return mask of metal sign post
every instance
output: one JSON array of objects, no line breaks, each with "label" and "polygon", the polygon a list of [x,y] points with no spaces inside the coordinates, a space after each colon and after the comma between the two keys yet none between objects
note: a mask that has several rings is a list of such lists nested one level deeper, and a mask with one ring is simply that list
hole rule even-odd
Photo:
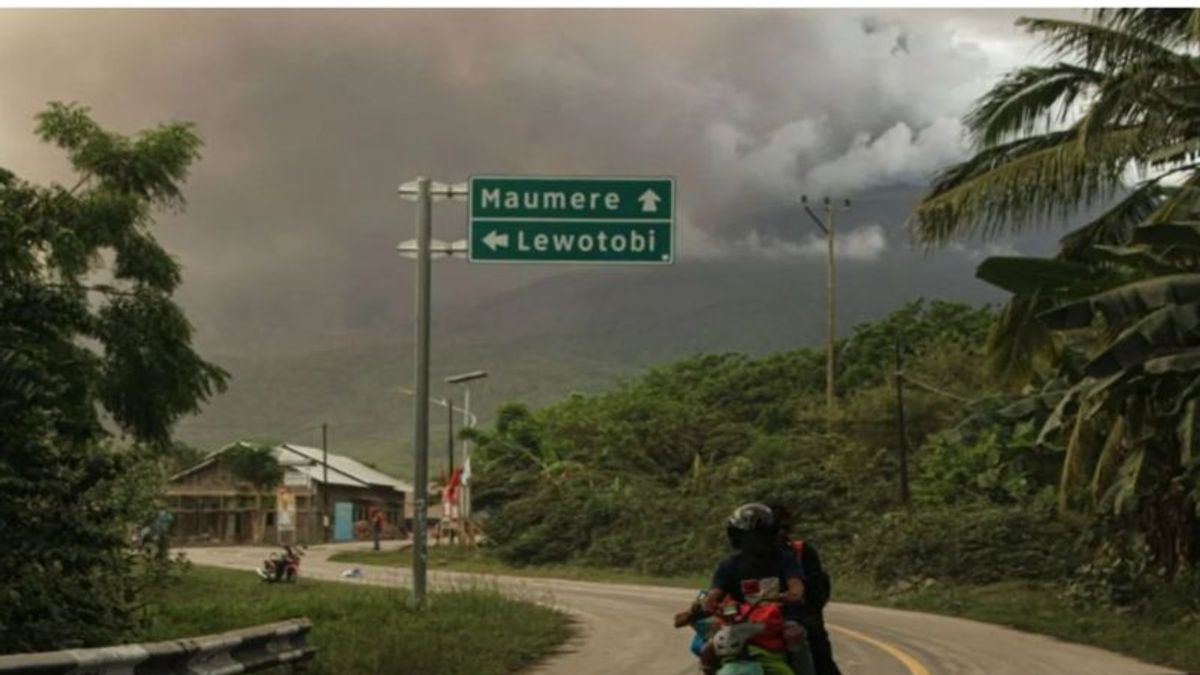
[{"label": "metal sign post", "polygon": [[[414,405],[414,516],[412,558],[412,579],[413,591],[410,602],[415,607],[424,607],[426,601],[429,426],[429,387],[431,278],[432,202],[435,197],[444,199],[465,196],[465,187],[435,184],[425,177],[418,177],[414,182],[403,184],[398,190],[402,197],[417,201],[416,228],[416,320],[415,325],[416,341],[415,364],[416,393]],[[402,252],[410,249],[405,242],[398,247]]]}]

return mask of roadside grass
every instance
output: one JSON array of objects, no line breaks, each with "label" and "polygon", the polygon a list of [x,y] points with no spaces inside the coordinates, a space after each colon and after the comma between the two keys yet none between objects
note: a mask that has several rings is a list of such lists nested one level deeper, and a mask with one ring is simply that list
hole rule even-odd
[{"label": "roadside grass", "polygon": [[865,604],[954,616],[1004,626],[1122,653],[1155,664],[1174,667],[1190,673],[1200,673],[1200,617],[1190,617],[1169,594],[1154,599],[1145,610],[1137,612],[1122,612],[1104,608],[1078,606],[1063,598],[1061,586],[1049,583],[1010,581],[974,586],[939,584],[898,593],[890,593],[877,589],[867,580],[837,578],[834,584],[835,601]]},{"label": "roadside grass", "polygon": [[[428,569],[484,574],[539,578],[552,578],[610,583],[669,586],[700,589],[707,586],[709,578],[701,575],[684,577],[660,577],[624,569],[571,565],[512,566],[497,559],[480,550],[454,546],[433,546],[428,549]],[[409,547],[400,550],[382,551],[356,551],[337,553],[329,558],[334,561],[350,563],[400,567],[411,566],[411,553]]]},{"label": "roadside grass", "polygon": [[408,608],[408,591],[401,589],[301,579],[294,584],[264,584],[252,573],[193,566],[180,581],[154,594],[148,608],[152,621],[144,640],[156,641],[208,634],[293,618],[308,617],[313,624],[308,641],[319,650],[307,673],[394,674],[498,675],[513,672],[554,651],[574,633],[568,616],[553,609],[504,597],[496,590],[476,589],[430,593],[428,609],[422,612]]},{"label": "roadside grass", "polygon": [[[938,584],[901,593],[890,593],[875,587],[869,580],[839,574],[834,578],[833,601],[897,608],[958,617],[995,624],[1101,648],[1193,673],[1200,673],[1200,621],[1190,619],[1167,597],[1139,613],[1076,606],[1061,597],[1061,587],[1052,584],[1010,581],[976,586]],[[707,577],[659,577],[618,569],[572,565],[512,566],[491,557],[484,551],[445,546],[429,548],[429,569],[530,577],[543,577],[602,582],[698,588],[707,586]],[[408,549],[397,551],[358,551],[335,554],[331,559],[349,563],[400,566],[412,564]]]}]

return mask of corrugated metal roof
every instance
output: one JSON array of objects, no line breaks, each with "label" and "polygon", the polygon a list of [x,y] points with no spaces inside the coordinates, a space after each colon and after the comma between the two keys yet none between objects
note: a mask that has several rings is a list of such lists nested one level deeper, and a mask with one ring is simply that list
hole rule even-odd
[{"label": "corrugated metal roof", "polygon": [[[383,473],[348,457],[331,452],[328,455],[328,484],[357,487],[374,486],[390,487],[396,490],[410,494],[413,490],[411,484]],[[285,471],[294,472],[307,476],[314,483],[324,483],[326,471],[322,460],[323,454],[320,449],[290,444],[284,444],[272,448],[277,459]],[[231,445],[209,455],[204,461],[173,476],[172,480],[179,478],[198,470],[212,462]]]},{"label": "corrugated metal roof", "polygon": [[[385,486],[407,493],[412,493],[412,485],[367,466],[351,458],[330,452],[328,456],[329,468],[329,483],[336,484]],[[290,444],[275,447],[281,465],[291,466],[306,473],[316,482],[322,482],[324,471],[322,460],[323,453],[320,449]]]}]

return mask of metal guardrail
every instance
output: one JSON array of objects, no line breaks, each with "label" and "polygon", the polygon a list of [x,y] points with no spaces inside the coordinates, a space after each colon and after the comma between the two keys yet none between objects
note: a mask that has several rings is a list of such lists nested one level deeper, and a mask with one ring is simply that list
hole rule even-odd
[{"label": "metal guardrail", "polygon": [[246,628],[218,634],[153,643],[0,656],[0,675],[232,675],[257,671],[276,666],[302,663],[311,660],[317,651],[305,642],[312,623],[304,618]]}]

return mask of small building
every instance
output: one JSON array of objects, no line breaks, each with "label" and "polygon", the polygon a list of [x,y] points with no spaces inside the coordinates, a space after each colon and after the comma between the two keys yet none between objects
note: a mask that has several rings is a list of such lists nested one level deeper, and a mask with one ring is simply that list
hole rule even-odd
[{"label": "small building", "polygon": [[234,444],[211,454],[200,463],[171,477],[167,489],[168,507],[174,516],[171,531],[172,542],[177,544],[212,543],[312,543],[370,538],[369,515],[373,509],[379,509],[384,517],[383,538],[405,536],[405,509],[412,489],[409,484],[346,456],[330,452],[326,456],[320,449],[290,444],[275,445],[272,450],[283,471],[283,482],[272,494],[257,494],[253,487],[236,479],[222,462],[222,457]]}]

